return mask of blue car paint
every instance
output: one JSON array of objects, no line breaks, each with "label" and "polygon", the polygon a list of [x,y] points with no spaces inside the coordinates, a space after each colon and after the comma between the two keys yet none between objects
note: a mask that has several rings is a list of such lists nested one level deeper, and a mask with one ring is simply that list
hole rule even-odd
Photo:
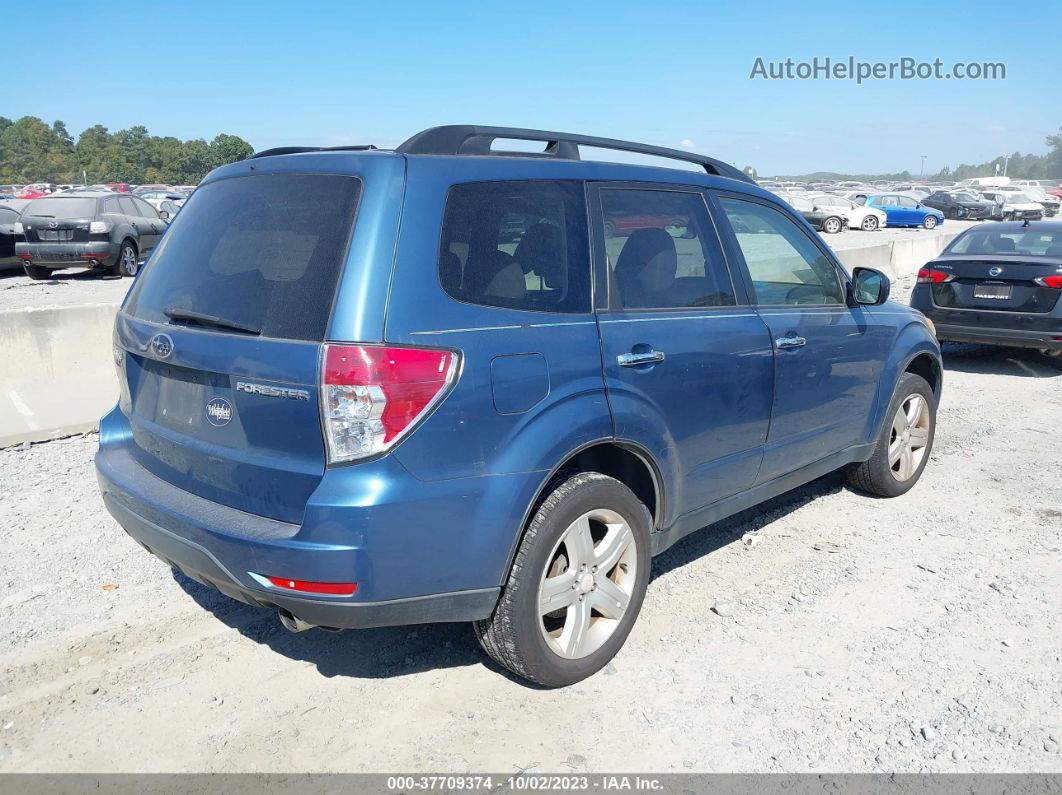
[{"label": "blue car paint", "polygon": [[[238,598],[282,608],[315,622],[339,627],[487,617],[506,578],[523,526],[551,477],[572,454],[598,444],[616,444],[634,452],[652,471],[657,500],[653,551],[660,551],[690,531],[869,454],[899,375],[921,354],[939,371],[939,347],[916,312],[894,303],[873,307],[757,308],[742,260],[714,197],[720,190],[767,202],[806,229],[845,280],[848,275],[806,222],[765,190],[725,178],[640,166],[526,158],[417,156],[371,152],[293,155],[241,162],[217,169],[204,183],[256,171],[352,174],[363,180],[363,196],[326,336],[331,341],[379,342],[448,348],[460,353],[461,371],[456,386],[426,420],[388,455],[352,464],[326,466],[319,423],[306,421],[319,402],[320,346],[151,324],[120,313],[114,330],[117,348],[151,358],[150,339],[163,328],[191,367],[305,389],[311,397],[303,406],[230,391],[227,378],[179,398],[195,403],[217,393],[234,403],[236,418],[227,438],[190,438],[161,416],[142,416],[133,409],[144,388],[127,361],[121,402],[102,422],[97,469],[106,504],[129,532],[169,561],[186,545],[192,572]],[[437,274],[438,236],[447,190],[454,183],[504,179],[559,179],[683,186],[704,193],[736,283],[739,307],[618,314],[602,306],[576,314],[551,314],[461,303],[443,292]],[[327,582],[359,582],[354,597],[309,600],[272,591],[251,573]],[[619,369],[615,355],[652,345],[668,351],[665,363]],[[242,440],[238,417],[247,412],[270,412],[272,433]],[[772,341],[791,332],[809,338],[805,349],[778,350]],[[180,417],[196,406],[168,406]]]},{"label": "blue car paint", "polygon": [[911,208],[899,206],[886,206],[880,203],[881,195],[872,195],[867,198],[866,205],[883,211],[886,215],[886,226],[892,227],[903,226],[921,226],[927,217],[934,217],[939,225],[945,222],[944,214],[940,211],[921,204],[917,199],[918,206]]}]

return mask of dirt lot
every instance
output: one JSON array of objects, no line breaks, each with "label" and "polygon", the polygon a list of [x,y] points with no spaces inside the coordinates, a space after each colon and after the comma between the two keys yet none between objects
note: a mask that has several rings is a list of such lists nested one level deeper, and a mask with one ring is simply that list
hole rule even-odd
[{"label": "dirt lot", "polygon": [[566,691],[533,690],[489,664],[466,625],[289,635],[271,614],[229,600],[169,571],[123,534],[100,505],[91,468],[95,436],[0,451],[0,771],[515,771],[529,767],[544,771],[1062,771],[1062,538],[1061,369],[1029,353],[957,345],[946,350],[947,372],[936,447],[922,482],[903,499],[878,501],[851,492],[833,475],[689,538],[657,560],[644,611],[624,651],[600,674]]}]

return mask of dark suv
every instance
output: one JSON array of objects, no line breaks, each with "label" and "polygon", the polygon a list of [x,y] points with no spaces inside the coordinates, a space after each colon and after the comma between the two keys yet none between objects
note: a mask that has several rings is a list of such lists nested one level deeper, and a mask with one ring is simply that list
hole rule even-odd
[{"label": "dark suv", "polygon": [[[122,388],[118,406],[102,420],[97,469],[105,505],[129,534],[168,564],[238,600],[275,610],[290,630],[470,620],[486,653],[523,677],[552,686],[571,684],[599,670],[622,647],[646,595],[652,557],[695,530],[844,466],[862,491],[894,497],[913,487],[930,457],[941,380],[939,345],[921,313],[887,301],[890,282],[879,272],[858,267],[851,277],[799,214],[730,165],[688,152],[560,133],[485,127],[439,127],[420,133],[391,152],[364,148],[271,150],[211,172],[185,206],[127,297],[116,321],[113,350]],[[579,160],[581,145],[691,161],[703,172]],[[500,138],[543,142],[536,153],[497,151]]]},{"label": "dark suv", "polygon": [[34,200],[23,209],[20,223],[23,240],[16,244],[16,252],[29,278],[38,280],[50,278],[53,270],[71,268],[99,268],[115,276],[135,276],[140,262],[149,255],[166,228],[168,215],[157,212],[149,203],[135,196],[111,192],[79,191]]}]

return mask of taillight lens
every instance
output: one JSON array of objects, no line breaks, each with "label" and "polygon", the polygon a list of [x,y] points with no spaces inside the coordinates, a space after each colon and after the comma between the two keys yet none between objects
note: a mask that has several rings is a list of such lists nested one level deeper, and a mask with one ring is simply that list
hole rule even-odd
[{"label": "taillight lens", "polygon": [[941,283],[950,281],[954,278],[953,274],[943,271],[926,268],[923,268],[918,271],[917,278],[917,283]]},{"label": "taillight lens", "polygon": [[1036,283],[1042,286],[1051,288],[1062,289],[1062,275],[1052,275],[1050,276],[1040,277],[1033,279]]},{"label": "taillight lens", "polygon": [[376,455],[391,448],[440,402],[456,380],[458,357],[454,352],[446,350],[365,345],[325,345],[322,397],[325,428],[331,462],[344,462]]},{"label": "taillight lens", "polygon": [[327,583],[298,580],[283,577],[267,576],[266,579],[274,586],[284,589],[302,593],[321,594],[340,596],[351,596],[357,591],[358,583]]}]

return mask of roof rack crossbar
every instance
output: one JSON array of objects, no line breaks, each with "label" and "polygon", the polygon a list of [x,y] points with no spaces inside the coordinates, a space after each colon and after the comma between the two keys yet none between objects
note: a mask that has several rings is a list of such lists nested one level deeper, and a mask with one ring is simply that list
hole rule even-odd
[{"label": "roof rack crossbar", "polygon": [[366,145],[345,145],[326,147],[288,146],[273,148],[254,153],[249,159],[253,159],[270,156],[309,152],[344,151],[364,151],[377,149],[375,145],[368,144]]},{"label": "roof rack crossbar", "polygon": [[[467,125],[446,125],[427,129],[415,135],[396,148],[397,152],[405,154],[535,156],[579,160],[579,145],[641,154],[694,163],[702,167],[707,173],[755,184],[751,177],[733,166],[713,158],[691,152],[621,140],[530,129]],[[505,152],[491,149],[491,144],[498,139],[541,141],[547,144],[543,152]]]}]

